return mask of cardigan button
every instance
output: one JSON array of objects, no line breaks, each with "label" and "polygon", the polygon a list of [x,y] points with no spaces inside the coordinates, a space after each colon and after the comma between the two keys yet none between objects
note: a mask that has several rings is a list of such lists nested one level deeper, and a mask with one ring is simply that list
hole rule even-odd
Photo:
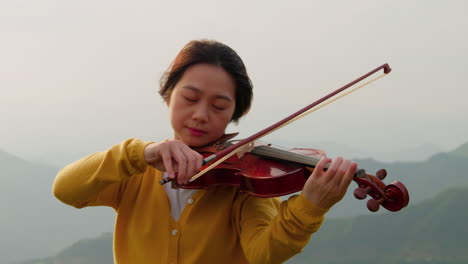
[{"label": "cardigan button", "polygon": [[188,198],[188,202],[187,200],[188,204],[190,204],[190,205],[194,203],[194,201],[191,197],[189,200]]},{"label": "cardigan button", "polygon": [[177,229],[173,229],[171,232],[172,235],[175,236],[176,236],[178,232]]}]

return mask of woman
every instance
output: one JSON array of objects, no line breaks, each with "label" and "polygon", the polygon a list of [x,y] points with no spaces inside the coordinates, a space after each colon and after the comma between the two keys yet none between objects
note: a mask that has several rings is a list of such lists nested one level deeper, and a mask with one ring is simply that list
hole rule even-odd
[{"label": "woman", "polygon": [[[252,95],[252,86],[241,58],[230,47],[215,41],[190,41],[180,52],[161,80],[160,94],[169,108],[170,122],[174,132],[174,139],[157,142],[146,142],[136,139],[128,139],[106,151],[93,154],[67,166],[59,172],[54,183],[54,195],[63,202],[78,208],[101,205],[113,207],[117,214],[114,235],[114,263],[281,263],[301,251],[323,222],[324,214],[343,197],[351,181],[357,166],[354,162],[339,157],[334,160],[322,158],[307,181],[302,192],[282,202],[277,198],[259,198],[240,192],[236,186],[220,186],[205,190],[172,189],[168,184],[161,186],[158,182],[165,177],[174,178],[180,184],[185,183],[201,169],[202,156],[192,149],[215,141],[224,135],[227,125],[231,122],[236,122],[249,111]],[[323,169],[329,163],[329,169]]]}]

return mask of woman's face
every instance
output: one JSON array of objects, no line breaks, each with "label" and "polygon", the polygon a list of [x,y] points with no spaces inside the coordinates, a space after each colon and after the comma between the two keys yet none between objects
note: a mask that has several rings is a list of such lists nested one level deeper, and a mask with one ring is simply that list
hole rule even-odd
[{"label": "woman's face", "polygon": [[187,69],[172,91],[167,103],[169,107],[170,119],[174,132],[174,139],[180,140],[189,146],[197,147],[205,145],[214,141],[221,137],[225,132],[225,130],[231,119],[235,109],[235,81],[223,68],[209,64],[195,64]]}]

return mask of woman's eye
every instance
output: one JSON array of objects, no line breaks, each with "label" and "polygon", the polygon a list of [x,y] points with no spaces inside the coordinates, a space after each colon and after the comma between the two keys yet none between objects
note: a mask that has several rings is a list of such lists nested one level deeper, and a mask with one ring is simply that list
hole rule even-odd
[{"label": "woman's eye", "polygon": [[188,97],[184,97],[185,99],[186,100],[190,102],[196,102],[197,100],[193,98]]},{"label": "woman's eye", "polygon": [[213,109],[214,107],[215,109],[220,111],[225,110],[225,107],[221,107],[219,106],[213,105]]}]

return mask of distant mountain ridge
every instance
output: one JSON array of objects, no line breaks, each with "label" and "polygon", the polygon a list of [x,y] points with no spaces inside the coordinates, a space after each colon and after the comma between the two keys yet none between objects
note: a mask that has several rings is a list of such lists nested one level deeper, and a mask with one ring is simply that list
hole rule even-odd
[{"label": "distant mountain ridge", "polygon": [[[468,229],[466,225],[468,221],[468,212],[465,208],[465,202],[468,198],[468,188],[454,188],[443,192],[434,198],[418,205],[412,206],[405,211],[394,214],[389,213],[380,215],[362,216],[351,219],[327,220],[319,232],[313,235],[308,245],[301,254],[297,255],[286,263],[292,264],[310,263],[347,264],[390,264],[399,263],[416,264],[422,263],[431,264],[446,263],[459,264],[468,262]],[[94,239],[82,240],[60,252],[57,256],[39,260],[26,261],[20,264],[62,264],[71,263],[92,264],[96,263],[105,264],[112,264],[112,234],[108,233]]]},{"label": "distant mountain ridge", "polygon": [[[343,156],[352,159],[367,159],[371,158],[377,161],[387,163],[403,161],[410,162],[417,162],[426,160],[435,154],[445,152],[444,148],[435,144],[427,143],[416,146],[412,146],[396,150],[381,150],[373,151],[365,150],[357,146],[350,146],[345,144],[330,142],[319,142],[311,146],[304,146],[307,147],[322,149],[331,157]],[[297,143],[295,139],[291,139],[278,143],[282,146],[291,148],[298,147],[304,147],[302,142]]]},{"label": "distant mountain ridge", "polygon": [[[330,157],[342,156],[353,159],[366,159],[370,157],[380,162],[386,162],[409,161],[411,162],[427,160],[431,156],[437,153],[444,152],[444,148],[438,145],[427,143],[402,149],[398,151],[390,151],[386,150],[373,152],[364,150],[354,146],[349,146],[345,144],[339,144],[331,142],[320,142],[313,146],[313,148],[321,148],[327,152]],[[90,153],[90,151],[76,150],[73,152],[48,152],[39,154],[31,154],[27,156],[27,160],[32,160],[55,167],[61,167]],[[303,144],[296,143],[291,139],[283,142],[278,142],[279,145],[285,147],[303,147]]]},{"label": "distant mountain ridge", "polygon": [[[388,173],[387,178],[383,180],[387,184],[397,181],[402,182],[408,190],[410,197],[410,204],[419,203],[425,200],[433,197],[440,192],[452,187],[468,186],[468,143],[450,152],[444,152],[433,155],[427,160],[422,162],[403,162],[385,163],[376,161],[371,159],[355,160],[359,165],[359,167],[365,169],[367,173],[373,174],[380,169],[386,169]],[[344,199],[339,203],[329,212],[329,216],[334,217],[345,217],[368,214],[372,214],[367,209],[364,201],[355,199],[352,191],[357,186],[353,182]],[[382,209],[379,211],[386,211]]]},{"label": "distant mountain ridge", "polygon": [[468,142],[460,146],[454,150],[448,153],[451,155],[459,156],[461,157],[468,158]]},{"label": "distant mountain ridge", "polygon": [[297,260],[293,259],[290,263],[303,263],[307,259],[319,263],[339,264],[352,263],[366,264],[377,263],[381,264],[400,263],[468,263],[468,228],[466,224],[468,220],[468,210],[466,210],[466,202],[468,198],[468,188],[452,188],[441,193],[434,198],[395,214],[389,213],[371,216],[362,216],[347,220],[330,220],[325,222],[323,227]]},{"label": "distant mountain ridge", "polygon": [[[0,177],[2,181],[0,188],[0,199],[5,202],[0,204],[0,210],[5,213],[0,214],[0,234],[0,263],[9,263],[15,260],[29,259],[54,255],[63,247],[86,237],[92,237],[100,233],[112,231],[115,217],[112,208],[87,208],[79,210],[63,204],[54,198],[51,191],[53,180],[59,169],[27,161],[0,150]],[[468,142],[450,152],[439,153],[422,162],[406,162],[384,163],[369,159],[356,160],[361,168],[372,174],[377,170],[383,168],[387,169],[388,175],[384,181],[388,184],[396,180],[403,182],[409,190],[411,206],[431,198],[448,188],[468,186]],[[356,200],[352,194],[355,184],[353,183],[344,200],[337,204],[328,214],[327,218],[347,218],[359,215],[366,215],[371,214],[366,207],[366,201]],[[48,243],[37,243],[37,239],[48,236]],[[385,209],[380,209],[379,214],[385,213]]]},{"label": "distant mountain ridge", "polygon": [[[0,186],[0,213],[0,263],[10,263],[16,260],[52,255],[58,252],[63,246],[82,238],[107,231],[113,231],[114,214],[111,209],[95,208],[89,208],[82,210],[78,210],[63,204],[52,196],[52,184],[58,169],[46,165],[30,162],[10,154],[4,151],[0,151],[0,178],[2,182]],[[47,243],[42,242],[46,237]]]}]

